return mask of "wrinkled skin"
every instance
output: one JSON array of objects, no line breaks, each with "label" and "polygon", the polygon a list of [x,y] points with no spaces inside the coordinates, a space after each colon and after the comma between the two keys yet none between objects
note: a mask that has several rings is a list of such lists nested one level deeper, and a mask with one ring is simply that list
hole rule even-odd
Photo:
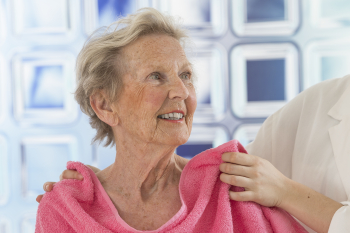
[{"label": "wrinkled skin", "polygon": [[[135,140],[154,142],[160,145],[173,145],[177,146],[185,143],[191,134],[193,116],[196,106],[196,99],[195,90],[191,79],[192,69],[181,46],[177,40],[171,37],[162,35],[153,35],[142,37],[122,50],[127,61],[129,73],[123,77],[123,90],[119,98],[114,107],[119,121],[119,126],[124,130],[119,135],[131,137]],[[181,123],[172,123],[158,118],[159,115],[174,111],[175,110],[182,110],[185,114],[185,121]],[[117,139],[121,141],[121,136]]]}]

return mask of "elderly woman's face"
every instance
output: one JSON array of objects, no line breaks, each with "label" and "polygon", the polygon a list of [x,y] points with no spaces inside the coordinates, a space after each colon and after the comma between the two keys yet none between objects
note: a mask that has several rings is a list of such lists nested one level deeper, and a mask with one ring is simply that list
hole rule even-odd
[{"label": "elderly woman's face", "polygon": [[119,120],[119,126],[130,135],[144,141],[172,145],[180,145],[186,142],[189,138],[192,126],[193,117],[196,107],[196,98],[195,91],[192,80],[192,70],[183,49],[177,40],[168,35],[145,35],[123,49],[123,54],[126,59],[127,69],[127,73],[123,78],[123,89],[119,98],[115,104]]}]

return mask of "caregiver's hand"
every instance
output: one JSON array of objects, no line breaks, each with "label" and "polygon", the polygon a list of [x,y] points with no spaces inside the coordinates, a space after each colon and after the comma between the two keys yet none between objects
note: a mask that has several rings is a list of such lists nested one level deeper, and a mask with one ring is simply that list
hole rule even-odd
[{"label": "caregiver's hand", "polygon": [[238,201],[252,201],[268,207],[275,206],[282,208],[301,221],[312,229],[317,232],[328,232],[331,221],[334,214],[343,205],[323,195],[304,185],[290,179],[286,177],[281,173],[268,161],[252,155],[234,152],[232,153],[225,153],[221,156],[224,163],[220,164],[220,169],[223,173],[220,175],[220,179],[224,182],[235,186],[244,187],[246,191],[240,192],[236,192],[230,191],[230,199]]},{"label": "caregiver's hand", "polygon": [[[83,180],[83,177],[78,171],[74,170],[64,170],[60,176],[59,175],[59,179],[60,181],[66,179],[72,179]],[[43,188],[45,192],[50,192],[53,188],[53,187],[56,182],[46,182],[45,184],[44,182]],[[89,165],[85,165],[87,166],[95,173],[99,172],[101,170],[97,168]],[[43,195],[38,195],[36,199],[36,200],[39,204],[41,200],[42,199]]]},{"label": "caregiver's hand", "polygon": [[284,198],[288,193],[288,188],[287,186],[289,179],[280,172],[268,161],[253,155],[235,152],[231,152],[222,154],[222,160],[224,161],[220,166],[220,171],[223,172],[220,176],[221,181],[234,186],[244,187],[246,191],[240,192],[236,192],[230,191],[229,195],[231,200],[240,201],[252,201],[262,205],[270,207],[273,206],[280,206]]}]

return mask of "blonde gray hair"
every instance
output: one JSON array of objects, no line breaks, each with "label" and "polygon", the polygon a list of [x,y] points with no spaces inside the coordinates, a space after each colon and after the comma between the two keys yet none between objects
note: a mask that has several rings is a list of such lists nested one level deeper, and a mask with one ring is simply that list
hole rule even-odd
[{"label": "blonde gray hair", "polygon": [[107,124],[99,119],[90,104],[90,96],[94,94],[96,90],[101,89],[105,91],[110,102],[116,101],[119,93],[122,87],[122,76],[125,75],[125,62],[121,53],[121,49],[132,42],[143,36],[151,34],[164,34],[172,37],[176,39],[182,44],[188,37],[185,30],[181,28],[181,26],[173,17],[165,15],[152,8],[143,8],[136,13],[127,16],[118,20],[101,33],[97,31],[92,34],[85,44],[78,56],[76,65],[77,79],[77,88],[75,94],[75,99],[79,104],[82,111],[90,117],[90,125],[97,130],[97,132],[92,142],[100,142],[105,140],[105,146],[111,145],[115,144],[112,128]]}]

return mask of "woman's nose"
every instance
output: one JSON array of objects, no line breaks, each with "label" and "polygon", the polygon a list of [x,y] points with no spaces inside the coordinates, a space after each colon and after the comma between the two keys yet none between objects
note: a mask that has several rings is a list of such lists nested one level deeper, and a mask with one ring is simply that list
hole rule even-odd
[{"label": "woman's nose", "polygon": [[184,83],[181,79],[182,78],[176,77],[178,78],[174,78],[174,79],[171,83],[171,87],[169,93],[169,98],[172,99],[176,99],[180,100],[187,99],[187,98],[189,95],[189,91],[187,87],[186,87]]}]

